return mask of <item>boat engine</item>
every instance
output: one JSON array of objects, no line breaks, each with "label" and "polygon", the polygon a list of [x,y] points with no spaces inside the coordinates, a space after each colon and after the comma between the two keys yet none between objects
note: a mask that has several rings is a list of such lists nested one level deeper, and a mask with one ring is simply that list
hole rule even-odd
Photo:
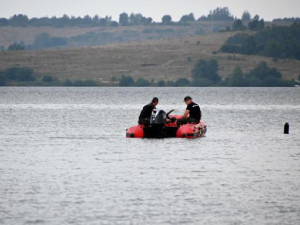
[{"label": "boat engine", "polygon": [[144,128],[145,136],[145,137],[150,138],[162,138],[165,136],[164,133],[164,128],[165,122],[167,115],[165,111],[161,110],[158,111],[154,110],[153,111],[150,120],[150,126]]}]

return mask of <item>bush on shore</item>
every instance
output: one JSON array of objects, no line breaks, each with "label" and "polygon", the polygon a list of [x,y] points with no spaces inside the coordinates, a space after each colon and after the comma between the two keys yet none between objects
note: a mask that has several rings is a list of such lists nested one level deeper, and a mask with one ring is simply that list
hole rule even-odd
[{"label": "bush on shore", "polygon": [[259,64],[248,73],[244,74],[240,67],[235,68],[233,72],[226,78],[222,85],[222,86],[239,87],[292,87],[296,84],[294,80],[286,80],[282,79],[282,74],[275,68],[269,68],[266,62],[262,62]]},{"label": "bush on shore", "polygon": [[26,67],[11,67],[1,72],[2,76],[8,81],[21,82],[29,82],[37,80],[34,74],[34,70],[30,68]]}]

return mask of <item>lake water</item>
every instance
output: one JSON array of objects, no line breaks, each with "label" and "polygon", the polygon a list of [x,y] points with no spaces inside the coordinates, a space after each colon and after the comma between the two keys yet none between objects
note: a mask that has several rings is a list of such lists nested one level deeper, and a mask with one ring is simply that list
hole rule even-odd
[{"label": "lake water", "polygon": [[[90,88],[0,88],[0,224],[190,224],[300,224],[300,88]],[[185,106],[182,99],[186,95],[191,95],[196,103],[200,104],[208,130],[206,137],[192,140],[180,139],[149,140],[145,139],[125,139],[125,128],[137,124],[137,118],[142,107],[155,96],[161,98],[158,108],[166,110],[176,109],[176,113],[183,113]],[[290,122],[290,135],[283,135],[283,129],[285,122]]]}]

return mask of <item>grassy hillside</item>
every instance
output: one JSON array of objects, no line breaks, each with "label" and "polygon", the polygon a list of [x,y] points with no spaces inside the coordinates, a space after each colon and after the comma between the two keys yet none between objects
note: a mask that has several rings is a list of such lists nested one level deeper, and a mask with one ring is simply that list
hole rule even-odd
[{"label": "grassy hillside", "polygon": [[[189,22],[190,26],[168,25],[170,26],[155,24],[144,26],[135,26],[103,27],[64,27],[60,28],[50,27],[12,27],[8,26],[0,27],[0,46],[6,48],[16,42],[23,42],[27,45],[33,44],[36,37],[42,33],[47,33],[52,37],[61,37],[66,39],[67,43],[66,47],[78,47],[102,45],[108,44],[125,43],[136,41],[155,40],[163,38],[169,38],[184,37],[197,36],[201,34],[209,34],[220,30],[224,30],[228,27],[232,27],[232,21],[198,21],[194,22]],[[292,24],[289,22],[267,22],[266,26],[277,25],[287,26]]]},{"label": "grassy hillside", "polygon": [[[0,70],[13,66],[26,66],[32,68],[41,75],[49,74],[57,77],[62,80],[66,78],[75,79],[92,79],[104,82],[110,82],[112,77],[120,78],[123,75],[129,75],[135,78],[144,78],[156,81],[160,79],[169,80],[175,80],[181,77],[186,78],[191,78],[191,71],[196,60],[213,58],[219,60],[220,70],[219,72],[222,77],[226,77],[236,66],[240,66],[244,72],[248,71],[257,65],[260,61],[267,61],[270,66],[278,68],[283,74],[284,78],[297,78],[300,72],[300,61],[292,60],[282,60],[274,61],[270,58],[259,56],[233,55],[219,52],[220,46],[231,36],[236,33],[218,33],[193,37],[166,39],[152,41],[136,42],[125,44],[120,44],[81,48],[45,50],[39,51],[22,51],[0,52]],[[190,56],[191,61],[187,60]]]},{"label": "grassy hillside", "polygon": [[67,47],[77,47],[120,43],[136,41],[154,40],[155,39],[178,37],[185,37],[214,32],[226,29],[227,26],[231,27],[232,22],[223,22],[219,21],[211,22],[190,22],[190,26],[170,25],[168,26],[162,25],[134,26],[104,27],[65,27],[61,28],[49,27],[0,27],[0,45],[6,48],[13,43],[22,41],[26,44],[33,44],[35,37],[42,33],[48,33],[52,37],[62,37],[67,39],[68,45]]}]

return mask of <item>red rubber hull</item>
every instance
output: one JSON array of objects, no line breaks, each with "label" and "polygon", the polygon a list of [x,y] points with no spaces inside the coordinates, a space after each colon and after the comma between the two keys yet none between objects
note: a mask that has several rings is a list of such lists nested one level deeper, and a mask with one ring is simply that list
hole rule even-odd
[{"label": "red rubber hull", "polygon": [[140,125],[138,125],[136,126],[130,127],[130,128],[126,130],[126,137],[129,138],[144,138],[144,129],[143,131],[144,126]]},{"label": "red rubber hull", "polygon": [[[166,137],[183,138],[187,138],[189,139],[202,137],[206,134],[207,130],[206,126],[203,121],[199,121],[201,122],[198,124],[191,124],[181,125],[179,128],[176,123],[176,122],[172,123],[168,123],[164,125],[164,129],[167,130],[173,130],[172,135],[170,135]],[[137,125],[131,127],[126,130],[126,137],[129,138],[147,138],[145,134],[144,128],[146,128],[142,125]],[[182,117],[177,115],[172,115],[171,117],[178,119]]]},{"label": "red rubber hull", "polygon": [[177,131],[177,135],[176,133],[177,138],[187,138],[189,139],[201,137],[205,135],[207,130],[206,126],[203,121],[199,121],[201,122],[198,124],[188,124],[180,126],[178,130]]}]

